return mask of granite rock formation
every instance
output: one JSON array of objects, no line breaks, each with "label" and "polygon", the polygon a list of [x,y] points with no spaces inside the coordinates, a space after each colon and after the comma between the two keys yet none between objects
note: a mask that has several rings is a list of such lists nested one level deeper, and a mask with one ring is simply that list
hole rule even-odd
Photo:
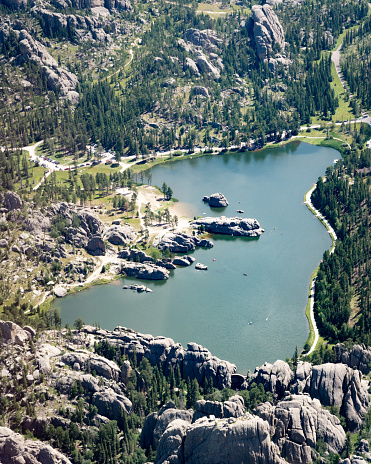
[{"label": "granite rock formation", "polygon": [[126,225],[122,226],[118,225],[113,225],[105,232],[104,237],[109,242],[114,245],[125,245],[133,241],[136,237],[135,229],[131,226]]},{"label": "granite rock formation", "polygon": [[124,275],[129,276],[135,277],[139,279],[148,280],[165,280],[169,278],[169,270],[161,266],[158,266],[154,264],[137,263],[131,262],[127,262],[122,264],[121,271]]},{"label": "granite rock formation", "polygon": [[215,193],[211,195],[203,197],[203,201],[209,204],[210,207],[225,207],[229,204],[225,196],[221,193]]},{"label": "granite rock formation", "polygon": [[220,217],[208,217],[197,219],[191,222],[191,226],[196,228],[203,226],[206,232],[236,236],[257,237],[261,235],[264,231],[256,219],[245,219],[236,217],[234,218],[227,218],[222,216]]},{"label": "granite rock formation", "polygon": [[252,8],[252,16],[254,24],[253,29],[254,37],[257,49],[258,56],[262,61],[272,56],[273,45],[277,43],[281,50],[283,51],[285,47],[284,34],[283,29],[273,9],[268,5],[266,4],[262,6],[255,4]]},{"label": "granite rock formation", "polygon": [[164,250],[168,249],[170,252],[177,253],[184,253],[195,250],[195,248],[199,246],[208,248],[213,247],[212,241],[207,239],[200,239],[194,236],[181,233],[168,233],[163,236],[157,246],[160,250]]}]

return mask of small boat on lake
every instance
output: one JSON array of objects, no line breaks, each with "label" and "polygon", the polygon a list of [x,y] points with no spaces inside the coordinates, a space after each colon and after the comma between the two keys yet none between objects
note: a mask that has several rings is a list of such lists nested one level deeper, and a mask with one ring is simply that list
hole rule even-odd
[{"label": "small boat on lake", "polygon": [[208,267],[206,265],[199,263],[198,262],[195,266],[196,269],[199,270],[208,270]]}]

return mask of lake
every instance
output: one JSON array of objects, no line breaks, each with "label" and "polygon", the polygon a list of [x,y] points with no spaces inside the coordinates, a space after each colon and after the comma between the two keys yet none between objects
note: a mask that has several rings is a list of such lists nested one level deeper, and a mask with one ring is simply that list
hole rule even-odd
[{"label": "lake", "polygon": [[[121,289],[123,285],[137,280],[127,278],[105,285],[100,285],[56,301],[55,305],[60,311],[63,323],[72,324],[79,315],[88,325],[98,321],[102,328],[111,329],[118,325],[129,327],[140,332],[170,337],[186,346],[187,342],[196,342],[208,348],[213,355],[237,364],[238,371],[243,374],[261,364],[292,356],[296,346],[302,348],[308,336],[309,327],[305,314],[311,274],[320,262],[324,251],[331,247],[331,239],[324,226],[312,215],[303,202],[304,195],[340,154],[334,149],[313,146],[305,143],[293,142],[282,147],[267,148],[260,151],[201,157],[160,165],[152,169],[152,184],[161,186],[164,181],[173,189],[174,197],[179,199],[190,216],[238,216],[236,210],[241,209],[245,211],[242,217],[256,218],[266,232],[257,239],[219,236],[211,236],[215,246],[210,249],[198,249],[192,253],[196,261],[208,265],[208,271],[196,271],[194,266],[173,270],[168,281],[144,282],[154,292],[141,294]],[[212,209],[202,202],[202,196],[222,192],[230,203],[223,211]]]}]

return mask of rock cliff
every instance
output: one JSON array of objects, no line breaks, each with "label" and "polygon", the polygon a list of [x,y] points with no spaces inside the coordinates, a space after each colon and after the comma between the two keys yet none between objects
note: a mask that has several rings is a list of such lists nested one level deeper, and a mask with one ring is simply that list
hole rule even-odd
[{"label": "rock cliff", "polygon": [[266,4],[262,6],[256,5],[252,6],[253,31],[258,55],[261,61],[273,56],[272,55],[274,43],[278,45],[280,50],[284,51],[285,45],[283,29],[272,7]]}]

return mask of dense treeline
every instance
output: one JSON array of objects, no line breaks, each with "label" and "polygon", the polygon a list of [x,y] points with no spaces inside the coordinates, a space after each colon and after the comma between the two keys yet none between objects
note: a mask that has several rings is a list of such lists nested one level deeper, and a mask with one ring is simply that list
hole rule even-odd
[{"label": "dense treeline", "polygon": [[360,153],[353,153],[348,157],[338,163],[334,169],[329,168],[326,173],[326,183],[321,178],[317,183],[317,187],[312,196],[313,203],[329,220],[338,235],[338,240],[333,254],[325,253],[319,269],[316,284],[316,299],[314,308],[319,329],[321,334],[332,342],[344,341],[349,339],[371,345],[371,334],[370,303],[371,291],[369,278],[370,274],[370,207],[370,179],[371,151],[367,149]]}]

